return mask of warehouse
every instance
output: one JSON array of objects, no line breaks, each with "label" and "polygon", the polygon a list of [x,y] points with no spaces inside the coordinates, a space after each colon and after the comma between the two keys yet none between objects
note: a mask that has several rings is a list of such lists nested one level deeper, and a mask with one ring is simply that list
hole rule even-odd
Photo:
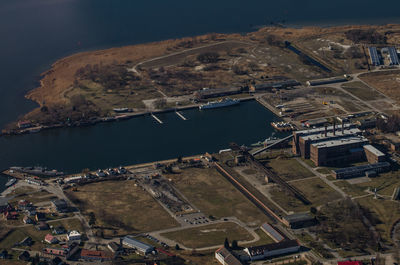
[{"label": "warehouse", "polygon": [[333,171],[333,176],[337,179],[346,179],[365,176],[368,171],[370,175],[370,173],[373,172],[377,173],[386,172],[390,170],[390,164],[387,162],[379,162],[379,163],[364,165],[345,168],[340,169],[336,170]]},{"label": "warehouse", "polygon": [[399,60],[396,48],[394,47],[388,47],[389,57],[390,65],[399,65]]},{"label": "warehouse", "polygon": [[297,252],[300,250],[300,246],[296,240],[287,240],[277,243],[269,244],[260,246],[252,247],[245,248],[244,250],[249,256],[251,261],[264,259],[277,256],[285,255]]},{"label": "warehouse", "polygon": [[367,160],[369,163],[374,164],[372,163],[384,162],[386,158],[385,154],[380,151],[373,146],[371,145],[365,145],[363,146]]},{"label": "warehouse", "polygon": [[379,66],[380,65],[380,61],[376,47],[369,47],[368,49],[371,62],[371,64],[375,66]]},{"label": "warehouse", "polygon": [[255,85],[251,86],[250,89],[251,92],[255,92],[264,90],[273,89],[280,89],[292,87],[300,85],[300,84],[297,80],[291,79],[286,79],[288,80],[277,81],[273,81]]},{"label": "warehouse", "polygon": [[334,77],[330,78],[314,80],[310,80],[305,83],[309,86],[315,86],[329,84],[340,83],[349,81],[348,80],[348,79],[344,77]]},{"label": "warehouse", "polygon": [[293,214],[285,216],[282,219],[284,224],[289,227],[293,229],[296,229],[305,227],[312,226],[316,224],[316,220],[314,217],[307,213],[296,213],[298,214]]},{"label": "warehouse", "polygon": [[128,236],[125,236],[122,241],[122,244],[130,248],[136,249],[137,252],[143,255],[146,255],[152,252],[155,248],[152,246],[144,243],[140,241],[134,239]]},{"label": "warehouse", "polygon": [[265,223],[260,227],[262,231],[263,231],[277,243],[283,241],[285,238],[276,230],[269,224],[267,223]]},{"label": "warehouse", "polygon": [[226,265],[242,265],[242,264],[229,250],[224,247],[220,247],[215,253],[215,257],[221,264]]}]

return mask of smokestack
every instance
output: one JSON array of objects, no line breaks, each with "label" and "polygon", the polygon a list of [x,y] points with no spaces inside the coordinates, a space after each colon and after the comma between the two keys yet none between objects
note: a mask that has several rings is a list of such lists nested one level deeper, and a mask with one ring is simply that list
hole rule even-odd
[{"label": "smokestack", "polygon": [[325,123],[325,137],[327,137],[327,125]]},{"label": "smokestack", "polygon": [[335,133],[336,129],[336,122],[334,119],[333,126],[333,133],[334,137],[336,134],[335,135],[336,131]]},{"label": "smokestack", "polygon": [[343,118],[342,123],[342,133],[344,136],[344,127],[345,121]]}]

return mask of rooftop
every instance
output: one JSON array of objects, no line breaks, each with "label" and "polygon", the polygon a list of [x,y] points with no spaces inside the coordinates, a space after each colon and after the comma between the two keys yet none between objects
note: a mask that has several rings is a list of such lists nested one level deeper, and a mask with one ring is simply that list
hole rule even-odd
[{"label": "rooftop", "polygon": [[353,144],[358,143],[368,143],[368,139],[362,136],[348,136],[348,137],[336,139],[333,139],[325,141],[314,143],[311,145],[318,148],[325,148],[338,146],[345,145]]},{"label": "rooftop", "polygon": [[385,156],[385,154],[380,151],[373,146],[371,145],[365,145],[363,146],[364,148],[365,149],[377,156]]},{"label": "rooftop", "polygon": [[230,265],[242,265],[242,263],[233,255],[232,254],[229,250],[224,247],[222,247],[215,252],[220,255],[224,258],[225,264]]},{"label": "rooftop", "polygon": [[274,243],[270,244],[247,248],[248,253],[252,256],[262,254],[262,253],[271,251],[289,248],[299,246],[298,242],[295,240],[286,240],[278,243]]},{"label": "rooftop", "polygon": [[326,139],[331,138],[337,138],[359,134],[361,131],[357,128],[351,128],[349,129],[345,127],[345,128],[342,134],[342,128],[339,129],[337,128],[334,136],[333,131],[333,127],[332,125],[332,129],[330,132],[327,128],[327,136],[325,136],[324,129],[318,133],[302,136],[302,139],[307,140],[314,141]]},{"label": "rooftop", "polygon": [[284,238],[284,237],[270,225],[268,223],[264,223],[261,227],[262,229],[271,235],[274,239],[275,240],[279,242],[285,239]]},{"label": "rooftop", "polygon": [[284,219],[290,223],[294,222],[305,221],[313,219],[315,217],[313,217],[308,213],[296,213],[298,214],[293,214],[285,216],[282,218]]},{"label": "rooftop", "polygon": [[338,169],[334,171],[336,174],[345,173],[355,172],[364,171],[373,170],[377,168],[385,167],[389,167],[391,165],[387,162],[381,162],[377,163],[371,164],[357,166],[344,168]]},{"label": "rooftop", "polygon": [[128,236],[125,236],[123,239],[123,244],[126,244],[131,245],[137,248],[139,248],[143,250],[149,250],[155,248],[152,246],[147,244],[132,238]]}]

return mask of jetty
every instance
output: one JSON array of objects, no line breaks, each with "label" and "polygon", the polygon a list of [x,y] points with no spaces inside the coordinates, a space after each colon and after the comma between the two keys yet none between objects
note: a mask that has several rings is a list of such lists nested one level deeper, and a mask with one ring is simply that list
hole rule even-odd
[{"label": "jetty", "polygon": [[178,111],[175,111],[176,114],[183,120],[187,120],[187,118],[183,116],[183,114]]},{"label": "jetty", "polygon": [[151,114],[151,115],[155,120],[161,124],[163,124],[163,122],[156,116],[152,113]]}]

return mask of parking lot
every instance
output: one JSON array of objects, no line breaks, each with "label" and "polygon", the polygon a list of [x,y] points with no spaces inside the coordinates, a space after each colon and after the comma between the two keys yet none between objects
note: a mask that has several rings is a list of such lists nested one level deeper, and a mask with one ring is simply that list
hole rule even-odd
[{"label": "parking lot", "polygon": [[185,214],[177,216],[177,220],[183,225],[196,225],[209,223],[211,221],[202,213],[201,212],[197,213]]}]

